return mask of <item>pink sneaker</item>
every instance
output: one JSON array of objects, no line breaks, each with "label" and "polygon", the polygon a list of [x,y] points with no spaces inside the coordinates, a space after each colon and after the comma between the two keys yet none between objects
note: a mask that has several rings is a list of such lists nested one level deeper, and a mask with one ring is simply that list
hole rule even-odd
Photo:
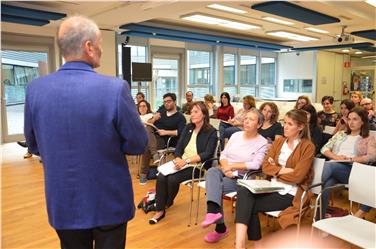
[{"label": "pink sneaker", "polygon": [[209,225],[213,224],[217,221],[222,218],[222,214],[220,213],[207,213],[205,217],[205,220],[201,223],[201,227],[204,228],[208,227]]},{"label": "pink sneaker", "polygon": [[205,234],[204,240],[209,243],[216,243],[225,237],[229,234],[229,230],[227,227],[226,230],[224,233],[219,233],[215,231],[209,232],[206,236]]}]

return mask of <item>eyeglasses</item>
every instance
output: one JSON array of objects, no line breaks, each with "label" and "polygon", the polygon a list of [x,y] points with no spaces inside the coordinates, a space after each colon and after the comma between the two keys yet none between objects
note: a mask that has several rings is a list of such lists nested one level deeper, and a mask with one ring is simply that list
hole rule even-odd
[{"label": "eyeglasses", "polygon": [[369,105],[373,103],[364,103],[362,104],[360,105],[362,106]]},{"label": "eyeglasses", "polygon": [[163,103],[169,103],[173,102],[173,100],[164,100]]}]

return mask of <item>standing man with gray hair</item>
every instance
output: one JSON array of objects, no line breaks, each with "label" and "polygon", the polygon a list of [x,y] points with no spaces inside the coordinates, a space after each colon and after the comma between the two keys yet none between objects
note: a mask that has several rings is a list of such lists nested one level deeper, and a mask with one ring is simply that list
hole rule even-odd
[{"label": "standing man with gray hair", "polygon": [[84,17],[76,16],[66,19],[60,26],[58,32],[58,43],[62,54],[66,62],[58,71],[33,81],[28,85],[25,106],[25,135],[31,153],[42,156],[44,167],[46,199],[49,222],[59,236],[62,248],[67,249],[93,248],[95,241],[95,248],[107,248],[118,249],[125,248],[127,222],[134,217],[134,205],[132,184],[125,154],[143,154],[147,141],[147,135],[137,112],[127,83],[117,78],[97,74],[93,69],[99,66],[102,52],[102,40],[100,30],[94,22]]}]

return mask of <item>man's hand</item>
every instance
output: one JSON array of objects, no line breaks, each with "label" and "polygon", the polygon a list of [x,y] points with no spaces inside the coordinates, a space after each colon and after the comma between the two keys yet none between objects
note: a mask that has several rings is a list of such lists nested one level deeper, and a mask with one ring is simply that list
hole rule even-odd
[{"label": "man's hand", "polygon": [[164,136],[168,135],[168,131],[163,129],[158,129],[157,131],[160,136]]}]

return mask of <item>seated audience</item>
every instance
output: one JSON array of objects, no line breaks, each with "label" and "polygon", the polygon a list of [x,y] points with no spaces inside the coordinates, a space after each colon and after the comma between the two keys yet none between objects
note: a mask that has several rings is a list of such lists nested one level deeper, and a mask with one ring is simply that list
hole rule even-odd
[{"label": "seated audience", "polygon": [[362,99],[362,95],[361,92],[357,91],[355,91],[351,93],[351,101],[356,105],[354,106],[359,106]]},{"label": "seated audience", "polygon": [[368,113],[368,118],[370,126],[370,130],[376,130],[376,118],[375,113],[373,109],[373,105],[372,100],[368,98],[364,98],[360,103],[360,104]]},{"label": "seated audience", "polygon": [[147,124],[149,120],[153,118],[153,114],[151,110],[150,104],[145,100],[141,100],[137,105],[138,112],[140,115],[141,121],[145,124],[146,122]]},{"label": "seated audience", "polygon": [[295,109],[301,109],[304,105],[311,104],[311,102],[308,96],[302,95],[303,96],[299,96],[297,100],[295,105]]},{"label": "seated audience", "polygon": [[246,115],[244,121],[244,130],[234,133],[229,140],[227,145],[220,155],[220,167],[210,168],[207,173],[205,178],[207,207],[207,213],[204,221],[200,224],[204,228],[212,224],[216,223],[215,231],[209,232],[204,238],[205,242],[212,243],[217,242],[229,233],[224,223],[223,212],[223,195],[237,190],[237,179],[242,178],[248,170],[256,170],[260,168],[268,148],[268,142],[265,138],[258,134],[257,130],[262,124],[263,120],[263,116],[256,108],[252,108]]},{"label": "seated audience", "polygon": [[283,130],[282,126],[278,121],[279,116],[279,112],[278,108],[276,104],[272,102],[265,102],[260,106],[259,111],[263,114],[264,120],[263,124],[258,130],[259,134],[266,138],[270,144],[276,139],[282,137],[283,135]]},{"label": "seated audience", "polygon": [[347,126],[348,116],[349,111],[355,107],[355,105],[351,100],[347,99],[346,99],[342,101],[341,100],[340,109],[340,118],[333,133],[333,135],[337,133],[339,131],[345,131]]},{"label": "seated audience", "polygon": [[335,110],[334,111],[333,106],[334,98],[331,96],[324,96],[322,99],[321,103],[323,107],[323,110],[317,113],[319,125],[320,125],[323,131],[325,128],[325,126],[330,126],[335,127],[337,123],[339,117]]},{"label": "seated audience", "polygon": [[170,145],[175,147],[177,139],[185,127],[186,121],[185,117],[182,113],[177,111],[176,102],[176,95],[173,93],[167,93],[163,96],[164,108],[155,114],[154,113],[153,117],[147,122],[153,124],[159,129],[155,130],[150,126],[146,127],[148,134],[149,139],[147,147],[144,153],[142,158],[142,162],[140,178],[140,184],[143,185],[147,183],[147,176],[150,167],[149,163],[151,156],[153,159],[153,164],[157,164],[159,161],[159,156],[157,150],[165,148],[167,144],[167,140],[171,137],[175,137]]},{"label": "seated audience", "polygon": [[145,96],[144,93],[140,92],[139,91],[136,95],[136,103],[139,104],[141,100],[145,100]]},{"label": "seated audience", "polygon": [[193,92],[191,91],[187,91],[185,95],[186,97],[186,102],[183,106],[181,112],[184,114],[188,114],[188,115],[190,114],[190,110],[193,103]]},{"label": "seated audience", "polygon": [[217,111],[218,107],[215,104],[214,98],[213,95],[209,94],[206,94],[204,97],[204,101],[209,113],[209,117],[212,118],[217,118]]},{"label": "seated audience", "polygon": [[239,109],[234,118],[228,120],[229,127],[225,128],[224,127],[223,137],[220,137],[221,145],[221,150],[225,149],[224,148],[224,140],[230,138],[232,134],[238,131],[241,131],[243,127],[243,122],[246,115],[249,111],[251,108],[255,108],[256,106],[255,100],[253,96],[248,95],[243,98],[243,108]]},{"label": "seated audience", "polygon": [[[283,185],[286,188],[282,191],[264,194],[254,194],[245,187],[238,188],[236,211],[236,248],[245,248],[247,231],[249,240],[261,240],[261,232],[258,214],[260,212],[283,210],[278,217],[279,223],[283,229],[292,224],[297,224],[298,220],[299,207],[303,191],[312,182],[313,176],[313,171],[312,164],[315,152],[315,148],[309,138],[309,130],[306,113],[301,110],[294,109],[286,113],[284,120],[284,138],[280,138],[275,140],[264,159],[262,170],[264,174]],[[308,205],[309,194],[303,202]]]},{"label": "seated audience", "polygon": [[[337,133],[330,139],[328,143],[323,146],[321,153],[331,160],[347,160],[350,162],[335,162],[327,161],[325,163],[322,175],[323,188],[331,187],[338,183],[347,185],[352,166],[352,162],[357,162],[367,164],[376,160],[376,145],[375,138],[369,135],[369,126],[367,117],[367,113],[362,107],[354,107],[349,113],[347,127],[346,131],[341,131]],[[323,192],[322,199],[322,217],[325,218],[329,200],[330,190]],[[361,213],[365,213],[369,211],[370,207],[364,205],[360,205]]]},{"label": "seated audience", "polygon": [[[209,123],[209,118],[208,111],[204,103],[200,101],[192,103],[191,116],[191,123],[187,124],[179,139],[175,152],[175,157],[174,161],[175,167],[179,171],[173,174],[165,176],[161,173],[157,176],[156,191],[156,203],[155,208],[156,212],[153,217],[149,221],[150,224],[155,224],[165,217],[166,212],[165,209],[171,206],[178,192],[180,183],[184,181],[192,178],[193,170],[193,166],[199,162],[203,162],[213,157],[217,143],[217,131]],[[200,175],[198,170],[194,173],[197,178]]]},{"label": "seated audience", "polygon": [[316,151],[315,155],[319,154],[321,148],[323,144],[323,134],[321,129],[318,124],[317,112],[314,106],[310,104],[306,105],[301,109],[306,112],[309,126],[311,140],[314,145],[315,145]]}]

